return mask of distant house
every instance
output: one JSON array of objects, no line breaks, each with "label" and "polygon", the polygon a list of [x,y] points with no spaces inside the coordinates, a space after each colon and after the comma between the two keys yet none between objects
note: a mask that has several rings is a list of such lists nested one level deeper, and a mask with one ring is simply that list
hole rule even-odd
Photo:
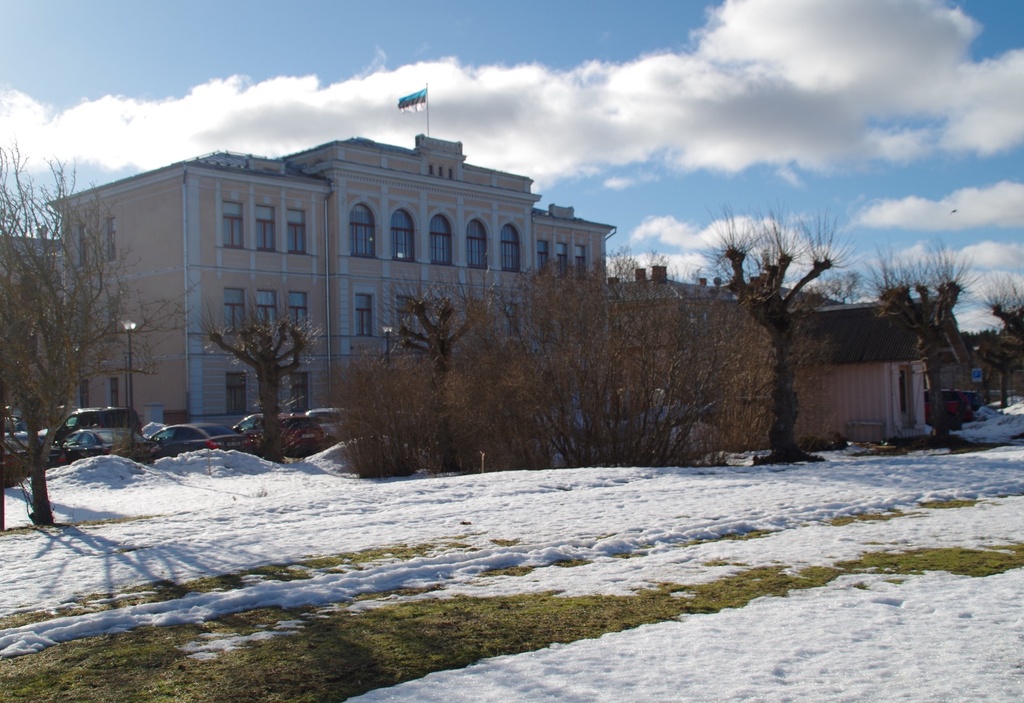
[{"label": "distant house", "polygon": [[[836,432],[851,441],[881,441],[888,438],[921,436],[930,432],[925,420],[924,396],[925,390],[924,368],[916,347],[916,337],[890,319],[879,316],[877,304],[839,305],[820,308],[809,321],[809,335],[826,345],[827,364],[815,369],[814,377],[816,406],[813,413],[802,407],[798,433],[822,436]],[[966,362],[969,354],[954,324],[948,331],[947,360],[953,364]]]}]

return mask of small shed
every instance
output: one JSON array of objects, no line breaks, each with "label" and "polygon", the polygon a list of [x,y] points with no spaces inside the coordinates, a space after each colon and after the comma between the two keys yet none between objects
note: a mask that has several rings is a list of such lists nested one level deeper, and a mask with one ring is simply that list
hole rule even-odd
[{"label": "small shed", "polygon": [[[916,337],[890,319],[880,316],[877,304],[830,305],[817,310],[808,322],[810,335],[826,344],[827,363],[815,373],[815,382],[820,385],[819,404],[827,407],[828,412],[815,412],[813,417],[801,417],[802,432],[822,435],[836,432],[851,441],[877,442],[893,437],[911,437],[927,434],[929,429],[925,422],[924,405],[925,380],[924,367],[916,348]],[[954,330],[955,338],[959,342],[959,332]]]}]

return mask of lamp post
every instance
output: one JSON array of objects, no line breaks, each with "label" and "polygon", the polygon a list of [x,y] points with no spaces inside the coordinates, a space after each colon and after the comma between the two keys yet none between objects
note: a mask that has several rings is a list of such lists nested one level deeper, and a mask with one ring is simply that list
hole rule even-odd
[{"label": "lamp post", "polygon": [[385,353],[386,366],[390,367],[390,337],[394,330],[393,326],[382,326],[382,332],[384,333],[386,342]]},{"label": "lamp post", "polygon": [[131,413],[134,409],[133,379],[132,333],[137,327],[137,323],[130,320],[123,320],[122,325],[127,335],[128,356],[127,369],[127,396],[129,412],[128,424],[131,440],[129,441],[134,442],[134,423],[132,420]]}]

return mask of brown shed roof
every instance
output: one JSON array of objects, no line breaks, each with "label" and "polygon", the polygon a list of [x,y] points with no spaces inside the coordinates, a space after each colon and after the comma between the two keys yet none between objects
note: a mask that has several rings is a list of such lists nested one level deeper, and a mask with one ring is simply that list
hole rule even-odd
[{"label": "brown shed roof", "polygon": [[808,330],[813,337],[830,339],[832,346],[831,362],[836,363],[856,363],[918,360],[920,356],[916,349],[916,336],[889,318],[879,316],[877,304],[859,304],[824,307],[818,310],[808,320]]}]

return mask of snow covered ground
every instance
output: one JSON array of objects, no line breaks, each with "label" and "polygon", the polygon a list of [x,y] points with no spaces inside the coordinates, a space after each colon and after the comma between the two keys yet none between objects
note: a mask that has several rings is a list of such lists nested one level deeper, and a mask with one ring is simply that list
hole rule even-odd
[{"label": "snow covered ground", "polygon": [[[439,584],[444,587],[424,597],[542,592],[625,594],[658,582],[701,583],[756,565],[822,566],[875,550],[936,546],[992,547],[1024,542],[1024,445],[971,454],[926,453],[887,458],[857,456],[851,451],[828,454],[827,462],[793,467],[719,467],[708,469],[587,469],[364,481],[345,473],[328,452],[301,463],[278,466],[238,453],[193,454],[143,467],[118,458],[92,459],[51,471],[50,486],[58,521],[79,522],[136,516],[138,520],[0,535],[0,616],[49,608],[59,618],[0,631],[0,657],[27,655],[64,641],[143,626],[191,623],[262,606],[302,607],[343,603],[360,594]],[[366,695],[360,701],[852,701],[1024,701],[1024,569],[979,579],[933,572],[894,583],[880,576],[843,577],[826,587],[756,601],[741,609],[681,619],[521,655],[497,658]],[[142,605],[79,614],[69,605],[76,596],[110,592],[167,578],[176,581],[376,547],[420,544],[439,545],[431,555],[385,562],[361,571],[324,571],[305,581],[252,581],[243,588]],[[975,441],[1003,440],[1024,432],[1024,405],[1003,414],[988,413],[962,433]],[[910,514],[896,519],[829,526],[831,518],[896,509]],[[8,527],[28,523],[19,489],[6,491]],[[211,657],[244,641],[197,642],[189,651],[198,658]],[[974,508],[920,509],[920,501],[981,499]],[[527,575],[479,578],[483,571],[519,565],[537,567]],[[743,541],[692,541],[756,530],[771,531],[769,536]],[[582,567],[543,568],[564,559],[588,560]]]}]

